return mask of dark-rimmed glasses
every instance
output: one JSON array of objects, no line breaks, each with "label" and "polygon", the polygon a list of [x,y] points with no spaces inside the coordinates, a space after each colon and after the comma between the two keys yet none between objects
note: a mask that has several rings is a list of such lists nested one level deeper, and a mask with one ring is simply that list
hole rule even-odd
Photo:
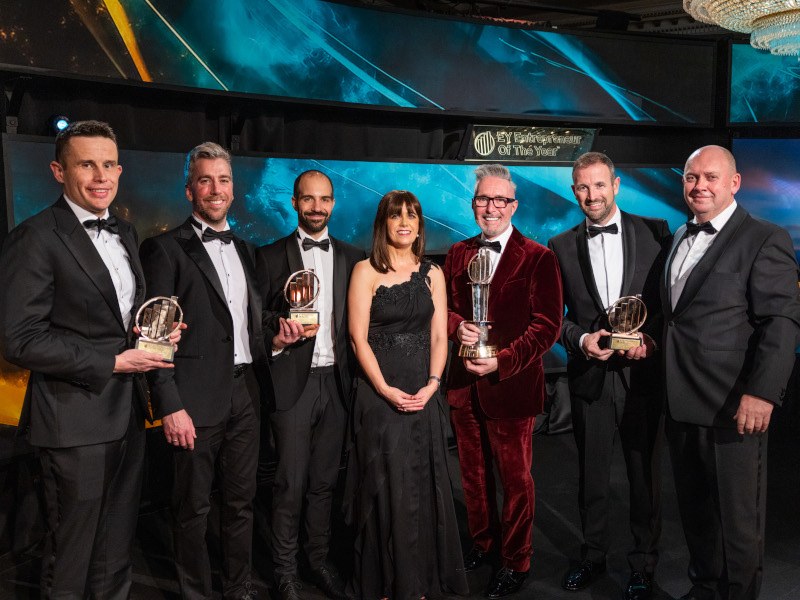
[{"label": "dark-rimmed glasses", "polygon": [[475,196],[472,200],[477,207],[484,207],[488,206],[490,200],[496,208],[505,208],[510,202],[514,202],[517,200],[514,198],[510,198],[499,196],[495,197],[481,196]]}]

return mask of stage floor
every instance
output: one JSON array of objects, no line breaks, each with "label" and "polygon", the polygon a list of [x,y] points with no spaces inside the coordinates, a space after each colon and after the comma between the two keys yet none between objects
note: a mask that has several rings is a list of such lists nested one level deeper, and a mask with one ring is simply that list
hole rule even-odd
[{"label": "stage floor", "polygon": [[[523,588],[515,597],[521,599],[619,599],[629,574],[626,559],[630,535],[627,524],[627,484],[621,451],[616,453],[612,476],[615,504],[611,515],[613,546],[609,556],[607,573],[589,588],[578,593],[562,591],[560,584],[564,571],[579,554],[580,528],[577,504],[577,458],[572,434],[535,435],[533,475],[536,483],[536,510],[533,542],[534,552],[531,573]],[[800,438],[797,426],[778,416],[770,433],[768,507],[765,567],[761,598],[768,600],[800,598]],[[179,599],[173,563],[169,550],[169,514],[165,508],[143,512],[140,518],[136,549],[133,600]],[[663,529],[659,563],[656,575],[657,599],[678,598],[690,588],[686,574],[687,552],[678,515],[671,468],[667,452],[663,447]],[[17,600],[38,599],[38,556],[32,551],[20,557],[5,556],[0,559],[0,598]],[[255,542],[255,583],[261,599],[271,595],[270,567],[265,539],[265,524],[259,519]],[[332,561],[344,572],[347,568],[350,539],[337,513],[334,528],[334,546],[331,553]],[[493,567],[486,565],[469,576],[471,599],[480,599]],[[455,480],[456,507],[462,532],[466,530],[464,504],[459,482]],[[303,598],[321,600],[326,597],[309,583],[302,588]],[[259,501],[269,503],[269,489],[259,490]],[[452,451],[450,456],[452,471],[458,474],[458,461]],[[212,551],[216,545],[216,538],[210,535]]]}]

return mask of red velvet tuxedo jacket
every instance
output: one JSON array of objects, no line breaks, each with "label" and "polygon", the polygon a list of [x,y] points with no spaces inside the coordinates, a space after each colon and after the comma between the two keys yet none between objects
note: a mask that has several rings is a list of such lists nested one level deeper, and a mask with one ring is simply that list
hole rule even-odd
[{"label": "red velvet tuxedo jacket", "polygon": [[[559,337],[563,313],[561,277],[556,258],[552,251],[525,237],[514,228],[495,271],[489,290],[488,319],[493,321],[492,336],[499,347],[498,370],[480,378],[466,371],[462,359],[455,355],[451,363],[448,381],[448,402],[456,408],[470,403],[472,386],[476,385],[477,395],[482,410],[489,418],[518,418],[534,416],[542,412],[545,392],[542,358]],[[461,321],[472,319],[472,297],[466,270],[469,262],[477,253],[477,236],[455,244],[449,251],[445,262],[444,273],[447,283],[448,307],[448,334],[458,347],[457,329]]]}]

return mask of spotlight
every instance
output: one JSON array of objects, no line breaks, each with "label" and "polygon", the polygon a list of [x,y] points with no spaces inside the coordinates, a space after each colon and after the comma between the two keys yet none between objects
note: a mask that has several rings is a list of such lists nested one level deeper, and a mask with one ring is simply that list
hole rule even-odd
[{"label": "spotlight", "polygon": [[57,134],[64,130],[69,124],[70,120],[67,116],[61,115],[52,115],[48,120],[48,126],[50,130],[53,134]]}]

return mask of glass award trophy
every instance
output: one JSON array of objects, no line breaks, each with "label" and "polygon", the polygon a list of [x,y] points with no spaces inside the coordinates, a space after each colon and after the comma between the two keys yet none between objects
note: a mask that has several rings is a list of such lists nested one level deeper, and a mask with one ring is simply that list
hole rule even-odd
[{"label": "glass award trophy", "polygon": [[320,292],[320,280],[313,270],[305,269],[291,274],[284,285],[284,296],[290,307],[288,319],[296,321],[305,326],[314,326],[320,324],[319,312],[314,310],[313,306]]},{"label": "glass award trophy", "polygon": [[647,316],[647,308],[640,295],[621,297],[610,306],[607,313],[612,332],[607,346],[613,350],[621,350],[625,351],[642,345],[642,339],[638,331],[643,325]]},{"label": "glass award trophy", "polygon": [[135,323],[140,331],[140,336],[136,341],[135,348],[159,354],[165,362],[172,362],[174,358],[174,346],[169,340],[170,335],[179,328],[183,320],[183,313],[176,296],[171,297],[153,297],[142,304],[135,316]]},{"label": "glass award trophy", "polygon": [[493,268],[490,256],[491,250],[487,248],[481,248],[478,252],[470,261],[467,267],[467,273],[470,280],[472,295],[472,320],[466,322],[476,326],[480,332],[478,341],[472,345],[461,345],[459,349],[459,356],[463,358],[488,358],[496,356],[498,352],[497,345],[490,342],[490,327],[492,323],[488,319],[489,286],[493,273]]}]

